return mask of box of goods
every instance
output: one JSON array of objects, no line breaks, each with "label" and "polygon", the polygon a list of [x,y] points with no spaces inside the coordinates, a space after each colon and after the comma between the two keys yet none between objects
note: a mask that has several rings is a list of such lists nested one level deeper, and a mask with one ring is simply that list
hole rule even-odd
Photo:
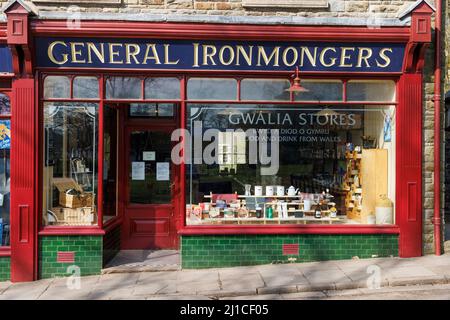
[{"label": "box of goods", "polygon": [[84,192],[80,185],[70,178],[55,178],[53,183],[59,192],[59,203],[62,207],[71,208],[92,207],[94,200],[93,194]]},{"label": "box of goods", "polygon": [[74,208],[76,209],[68,208],[62,208],[63,213],[64,217],[64,221],[65,225],[75,226],[88,225],[92,225],[94,221],[94,213],[91,207],[83,207],[81,208]]}]

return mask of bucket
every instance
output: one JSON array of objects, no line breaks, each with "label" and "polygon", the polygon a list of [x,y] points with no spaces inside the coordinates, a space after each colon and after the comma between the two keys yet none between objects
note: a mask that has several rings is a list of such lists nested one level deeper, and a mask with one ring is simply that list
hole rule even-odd
[{"label": "bucket", "polygon": [[391,200],[386,196],[388,195],[380,195],[379,199],[376,202],[375,214],[376,218],[376,224],[393,224],[393,204]]}]

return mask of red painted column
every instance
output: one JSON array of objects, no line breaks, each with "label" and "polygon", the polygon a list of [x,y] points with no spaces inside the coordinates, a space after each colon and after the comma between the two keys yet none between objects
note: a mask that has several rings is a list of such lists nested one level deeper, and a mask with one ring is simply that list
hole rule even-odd
[{"label": "red painted column", "polygon": [[397,154],[396,177],[396,211],[397,223],[400,228],[400,234],[399,253],[400,257],[414,257],[422,255],[422,75],[418,73],[416,74],[404,74],[401,78],[399,85],[399,102],[396,113],[396,150]]},{"label": "red painted column", "polygon": [[15,282],[30,281],[35,280],[35,264],[37,263],[36,244],[35,192],[37,176],[35,160],[35,155],[38,149],[36,146],[34,110],[34,100],[35,94],[34,79],[16,79],[13,84],[13,95],[11,125],[11,232],[11,281]]}]

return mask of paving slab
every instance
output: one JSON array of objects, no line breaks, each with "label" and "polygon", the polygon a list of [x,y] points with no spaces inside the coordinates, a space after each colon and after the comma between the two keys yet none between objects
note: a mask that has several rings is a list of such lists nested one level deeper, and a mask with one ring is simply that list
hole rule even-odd
[{"label": "paving slab", "polygon": [[113,290],[126,288],[135,286],[139,278],[140,273],[122,273],[118,274],[108,274],[102,275],[98,281],[94,286],[93,290],[97,291],[102,290],[108,291]]},{"label": "paving slab", "polygon": [[155,296],[150,296],[146,297],[146,300],[212,300],[212,299],[206,296],[196,295],[159,295]]},{"label": "paving slab", "polygon": [[180,255],[178,251],[174,250],[122,250],[114,257],[102,271],[103,274],[112,273],[137,272],[166,271],[173,271],[180,270]]},{"label": "paving slab", "polygon": [[224,290],[228,291],[237,290],[237,291],[242,290],[254,289],[266,286],[265,285],[260,275],[258,274],[252,274],[250,275],[234,275],[234,277],[222,278],[222,275],[220,275],[221,287]]},{"label": "paving slab", "polygon": [[311,285],[322,284],[334,283],[341,282],[350,282],[352,281],[344,272],[339,269],[333,270],[307,270],[302,272],[306,278]]},{"label": "paving slab", "polygon": [[46,280],[33,281],[35,282],[16,283],[10,286],[4,291],[2,295],[0,295],[0,300],[35,300],[39,298],[45,291],[54,280],[55,279],[44,279]]},{"label": "paving slab", "polygon": [[236,297],[225,297],[218,299],[221,300],[281,300],[282,298],[283,297],[279,294],[265,294],[261,295],[257,294],[259,295],[242,296]]},{"label": "paving slab", "polygon": [[384,271],[389,279],[407,278],[414,277],[423,277],[436,276],[436,274],[427,268],[421,266],[417,266],[405,267],[401,266],[403,267],[396,267],[388,269],[384,269]]},{"label": "paving slab", "polygon": [[282,294],[281,297],[284,300],[314,300],[325,299],[327,296],[322,292],[300,292],[298,293],[286,294]]},{"label": "paving slab", "polygon": [[0,295],[4,293],[3,292],[9,288],[12,284],[10,281],[6,281],[4,282],[0,282]]}]

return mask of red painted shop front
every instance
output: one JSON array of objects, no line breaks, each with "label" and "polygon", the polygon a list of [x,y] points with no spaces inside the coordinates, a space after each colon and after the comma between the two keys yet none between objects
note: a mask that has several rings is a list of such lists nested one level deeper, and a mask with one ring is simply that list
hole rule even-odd
[{"label": "red painted shop front", "polygon": [[[8,27],[21,19],[26,37],[18,37],[10,30],[6,41],[12,50],[15,63],[12,91],[11,208],[11,276],[13,281],[37,280],[39,272],[40,238],[55,236],[102,236],[120,228],[120,249],[179,249],[180,237],[200,235],[281,235],[285,234],[348,235],[399,234],[399,257],[413,257],[422,255],[422,72],[425,51],[431,40],[430,17],[433,10],[423,3],[412,12],[412,27],[382,27],[384,28],[225,25],[82,21],[80,29],[67,29],[66,22],[34,19],[18,5],[7,10]],[[395,218],[390,224],[360,223],[332,223],[340,219],[327,217],[320,223],[309,223],[307,217],[285,216],[287,223],[272,223],[265,212],[258,223],[241,223],[251,218],[251,209],[243,219],[214,220],[213,215],[193,215],[199,204],[215,207],[223,194],[250,202],[251,195],[244,194],[244,175],[255,167],[242,167],[224,160],[218,167],[173,162],[172,153],[177,144],[171,134],[177,129],[189,129],[193,133],[196,119],[202,119],[205,129],[226,129],[212,120],[226,117],[233,126],[245,115],[254,113],[267,121],[267,113],[284,111],[281,117],[301,119],[312,114],[345,119],[357,118],[373,124],[368,132],[377,132],[383,122],[372,111],[385,115],[395,109],[395,129],[385,149],[387,179],[384,186],[394,205]],[[335,98],[302,99],[287,90],[292,84],[295,66],[245,69],[241,66],[250,59],[250,47],[259,48],[259,62],[268,66],[275,56],[269,56],[277,42],[283,43],[279,59],[296,56],[312,62],[316,45],[324,56],[334,50],[344,51],[330,70],[319,70],[313,62],[310,69],[300,67],[301,84],[313,92],[315,87],[328,88]],[[359,156],[352,143],[342,144],[338,155],[317,156],[337,159],[334,163],[358,162]],[[370,62],[382,68],[387,66],[387,55],[397,50],[385,48],[402,48],[403,54],[390,62],[400,65],[399,70],[363,72]],[[169,54],[171,49],[188,45],[194,50],[192,67],[179,67],[179,56]],[[315,185],[304,185],[301,174],[290,172],[290,182],[300,189],[302,199],[318,191]],[[357,196],[339,196],[343,204],[353,207],[358,200]],[[275,98],[267,94],[260,97],[261,83],[278,92]],[[354,65],[346,71],[346,53],[356,52]],[[240,54],[241,61],[231,66],[231,50]],[[295,52],[289,45],[300,41],[307,49]],[[335,181],[333,185],[345,183],[352,188],[361,185],[354,181]],[[369,98],[363,101],[358,98],[358,90],[367,90]],[[343,136],[350,137],[352,128],[340,128]],[[272,181],[261,185],[278,184],[285,179],[281,176]],[[0,42],[6,30],[6,25],[0,25]],[[102,48],[113,56],[102,60]],[[282,153],[290,149],[287,144],[282,146]],[[113,49],[124,48],[122,56]],[[359,52],[355,51],[355,44],[362,44]],[[75,201],[82,201],[84,206],[75,206]],[[290,168],[291,163],[282,164],[282,168]],[[242,191],[236,192],[236,185],[242,186]],[[307,111],[300,114],[299,105]]]}]

